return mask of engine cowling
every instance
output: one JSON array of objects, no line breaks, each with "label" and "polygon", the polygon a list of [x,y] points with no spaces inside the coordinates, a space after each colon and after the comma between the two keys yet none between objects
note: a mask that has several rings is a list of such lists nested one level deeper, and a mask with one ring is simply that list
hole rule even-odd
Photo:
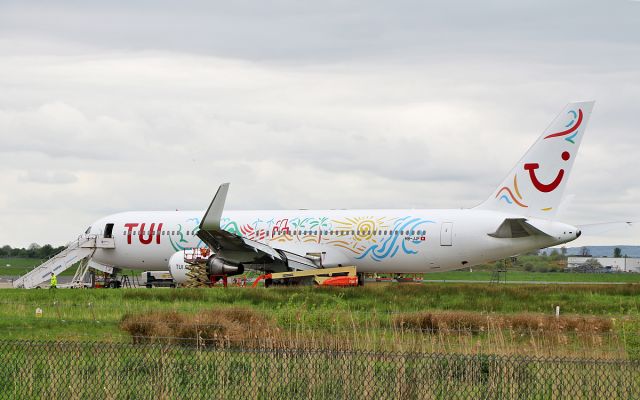
[{"label": "engine cowling", "polygon": [[[189,272],[189,264],[184,261],[184,251],[178,251],[171,256],[168,263],[169,270],[175,283],[180,284],[184,284],[190,279],[187,275]],[[210,275],[238,275],[244,273],[244,268],[242,264],[235,265],[228,263],[222,259],[212,255],[207,261],[207,273]]]},{"label": "engine cowling", "polygon": [[238,275],[244,273],[244,268],[242,264],[235,265],[228,263],[222,259],[215,256],[211,256],[207,262],[207,267],[209,274],[214,275]]},{"label": "engine cowling", "polygon": [[190,271],[187,268],[188,264],[184,262],[184,254],[182,251],[178,251],[171,256],[168,263],[169,270],[175,283],[181,284],[185,283],[189,279],[186,274]]}]

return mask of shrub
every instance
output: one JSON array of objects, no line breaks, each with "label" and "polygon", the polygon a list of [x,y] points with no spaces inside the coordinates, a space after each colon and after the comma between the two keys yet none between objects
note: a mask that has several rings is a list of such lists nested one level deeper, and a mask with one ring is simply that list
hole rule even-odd
[{"label": "shrub", "polygon": [[417,330],[427,333],[433,333],[441,331],[465,331],[473,333],[495,329],[509,329],[515,331],[577,332],[585,333],[610,332],[613,328],[612,320],[605,318],[577,316],[563,316],[557,317],[549,315],[525,313],[512,315],[502,315],[484,314],[469,312],[419,312],[415,313],[402,313],[393,317],[392,324],[396,329],[405,330]]},{"label": "shrub", "polygon": [[238,347],[259,338],[266,339],[273,337],[276,330],[271,320],[267,319],[263,314],[248,308],[235,307],[210,310],[204,310],[196,314],[179,313],[175,311],[159,311],[146,314],[125,315],[120,323],[120,328],[132,336],[134,343],[151,342],[157,341],[190,345],[218,347]]}]

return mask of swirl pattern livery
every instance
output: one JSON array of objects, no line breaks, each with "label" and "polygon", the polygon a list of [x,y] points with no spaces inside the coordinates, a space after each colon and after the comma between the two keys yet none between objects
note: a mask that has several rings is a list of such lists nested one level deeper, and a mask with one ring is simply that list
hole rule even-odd
[{"label": "swirl pattern livery", "polygon": [[357,259],[369,258],[375,261],[382,261],[395,256],[400,253],[407,254],[417,254],[421,244],[425,243],[428,237],[427,227],[436,222],[421,218],[409,216],[395,218],[381,217],[360,217],[346,218],[342,220],[332,220],[326,217],[312,217],[271,220],[267,221],[258,219],[248,223],[241,223],[223,217],[222,226],[224,230],[252,240],[262,241],[267,240],[278,243],[296,242],[325,244],[348,252]]}]

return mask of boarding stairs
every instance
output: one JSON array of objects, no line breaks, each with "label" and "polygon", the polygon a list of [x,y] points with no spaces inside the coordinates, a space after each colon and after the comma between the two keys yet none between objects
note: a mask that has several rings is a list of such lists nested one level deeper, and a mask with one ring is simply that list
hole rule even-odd
[{"label": "boarding stairs", "polygon": [[[90,259],[98,248],[115,248],[115,242],[113,238],[106,238],[101,235],[81,235],[75,240],[67,244],[64,250],[50,258],[34,269],[13,282],[14,288],[34,288],[43,283],[49,281],[52,273],[58,275],[80,261],[87,260],[80,265],[79,269],[85,269],[92,266]],[[80,277],[74,277],[74,281]]]}]

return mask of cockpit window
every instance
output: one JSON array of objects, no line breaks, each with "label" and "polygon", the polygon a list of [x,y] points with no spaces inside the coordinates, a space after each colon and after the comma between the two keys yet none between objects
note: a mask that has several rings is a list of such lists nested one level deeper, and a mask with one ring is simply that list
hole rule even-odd
[{"label": "cockpit window", "polygon": [[86,229],[85,234],[89,234],[91,230],[91,226],[90,226]]}]

